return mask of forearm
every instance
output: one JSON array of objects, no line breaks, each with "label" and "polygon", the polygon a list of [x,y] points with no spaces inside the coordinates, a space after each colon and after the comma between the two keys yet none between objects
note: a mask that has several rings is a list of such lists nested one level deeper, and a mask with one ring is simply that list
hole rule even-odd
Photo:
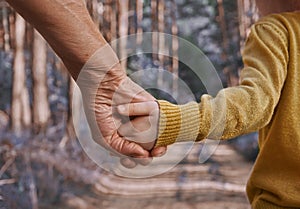
[{"label": "forearm", "polygon": [[208,95],[202,96],[200,104],[193,102],[183,105],[174,105],[165,101],[158,101],[160,106],[159,135],[156,146],[164,146],[172,144],[176,142],[193,141],[200,141],[206,138],[213,139],[229,139],[248,133],[256,131],[265,126],[270,120],[277,102],[273,97],[277,97],[276,93],[272,94],[265,89],[258,89],[247,86],[241,86],[239,87],[228,88],[219,92],[217,96],[214,98]]},{"label": "forearm", "polygon": [[39,31],[57,54],[62,60],[74,79],[76,79],[82,67],[94,52],[107,43],[91,19],[85,6],[85,2],[82,0],[7,0],[8,3]]},{"label": "forearm", "polygon": [[229,139],[239,135],[255,131],[264,127],[270,122],[279,99],[286,77],[289,57],[288,50],[288,41],[286,31],[280,27],[280,22],[273,18],[266,23],[260,24],[253,27],[245,47],[243,58],[245,66],[241,73],[241,83],[239,86],[225,89],[220,91],[215,98],[208,95],[202,95],[200,105],[194,102],[184,105],[173,105],[163,101],[159,101],[160,108],[159,135],[156,146],[167,145],[177,142],[184,141],[198,141],[205,138],[216,139]]}]

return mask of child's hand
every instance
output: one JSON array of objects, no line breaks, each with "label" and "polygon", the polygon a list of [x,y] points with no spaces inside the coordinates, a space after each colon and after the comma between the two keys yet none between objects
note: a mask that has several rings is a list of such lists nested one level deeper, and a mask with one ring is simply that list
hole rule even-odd
[{"label": "child's hand", "polygon": [[121,125],[118,130],[119,134],[128,140],[133,141],[139,144],[143,147],[148,150],[152,150],[151,154],[155,157],[162,156],[166,151],[166,147],[160,147],[154,148],[158,134],[159,111],[159,107],[156,101],[149,101],[147,102],[133,103],[121,105],[117,106],[118,113],[124,116],[128,116],[126,122]]}]

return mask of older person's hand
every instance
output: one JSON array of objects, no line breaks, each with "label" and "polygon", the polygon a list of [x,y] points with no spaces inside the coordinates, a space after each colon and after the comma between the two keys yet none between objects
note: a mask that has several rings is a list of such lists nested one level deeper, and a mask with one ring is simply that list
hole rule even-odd
[{"label": "older person's hand", "polygon": [[[97,51],[84,66],[79,75],[77,81],[77,83],[81,90],[83,99],[85,112],[91,129],[93,138],[96,142],[115,154],[123,156],[127,156],[137,158],[149,158],[153,155],[156,156],[160,156],[165,153],[167,147],[162,147],[152,150],[153,145],[145,142],[152,142],[154,139],[150,139],[139,144],[123,137],[117,130],[126,118],[122,117],[117,112],[115,107],[122,104],[144,102],[156,100],[152,96],[126,76],[125,71],[121,67],[118,59],[108,44]],[[150,160],[138,160],[139,163],[146,164]],[[152,153],[149,152],[151,149]]]},{"label": "older person's hand", "polygon": [[[119,61],[114,53],[93,22],[86,8],[85,1],[69,0],[58,0],[54,1],[42,0],[5,0],[40,32],[52,48],[62,60],[73,78],[76,79],[82,93],[85,109],[92,132],[94,140],[101,144],[113,152],[119,153],[123,155],[145,158],[151,155],[144,144],[144,148],[137,144],[126,140],[117,133],[117,129],[121,119],[117,117],[113,120],[113,105],[122,103],[147,101],[154,98],[130,80],[126,75],[125,71],[120,68]],[[164,147],[153,151],[154,154],[166,151]],[[122,88],[119,88],[122,83]],[[120,89],[117,94],[117,89]],[[116,96],[113,102],[114,95]]]}]

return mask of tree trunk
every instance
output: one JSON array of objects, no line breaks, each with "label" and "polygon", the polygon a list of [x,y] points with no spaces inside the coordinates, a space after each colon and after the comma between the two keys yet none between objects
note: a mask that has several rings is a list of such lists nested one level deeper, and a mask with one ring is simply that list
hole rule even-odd
[{"label": "tree trunk", "polygon": [[[164,0],[160,0],[159,2],[158,0],[158,32],[160,33],[164,33],[165,27],[165,20],[164,16],[165,12],[165,2]],[[159,35],[159,46],[158,55],[160,63],[163,68],[164,65],[164,57],[163,53],[165,50],[165,40],[163,35]]]},{"label": "tree trunk", "polygon": [[3,33],[3,47],[5,51],[9,51],[10,49],[10,41],[9,24],[9,19],[8,10],[6,6],[5,5],[2,9],[2,17]]},{"label": "tree trunk", "polygon": [[16,43],[14,64],[13,71],[13,79],[12,96],[11,119],[11,123],[12,129],[17,135],[21,134],[22,129],[29,126],[31,122],[31,114],[29,102],[28,90],[26,86],[25,79],[26,81],[25,68],[24,48],[25,28],[25,21],[21,16],[17,14],[16,16],[16,20],[15,24],[16,28],[15,33],[15,37]]},{"label": "tree trunk", "polygon": [[136,4],[135,4],[136,2],[132,0],[129,1],[128,13],[129,31],[129,35],[137,34],[136,33],[137,26],[136,23]]},{"label": "tree trunk", "polygon": [[106,0],[105,2],[104,0],[104,4],[103,19],[103,23],[101,27],[101,31],[103,35],[107,42],[111,42],[111,31],[110,29],[111,25],[112,7],[111,0]]},{"label": "tree trunk", "polygon": [[140,45],[142,43],[143,39],[143,30],[142,26],[143,14],[143,0],[136,0],[136,6],[137,22],[137,45]]},{"label": "tree trunk", "polygon": [[243,50],[244,44],[247,37],[250,31],[250,27],[253,23],[257,21],[259,17],[258,14],[258,12],[256,6],[255,0],[237,0],[238,10],[239,18],[239,22],[240,40],[241,50]]},{"label": "tree trunk", "polygon": [[47,47],[45,41],[39,33],[35,30],[34,32],[33,51],[32,72],[33,76],[33,112],[34,130],[39,133],[41,131],[45,131],[46,126],[47,126],[50,115],[50,111],[48,99],[47,73],[46,71],[47,55]]},{"label": "tree trunk", "polygon": [[126,36],[128,35],[128,14],[129,4],[129,0],[119,0],[119,37],[121,37],[120,41],[119,52],[119,56],[121,63],[122,69],[125,69],[126,71],[127,65],[127,53],[126,48],[127,44],[127,40]]},{"label": "tree trunk", "polygon": [[178,94],[178,84],[179,68],[178,51],[179,47],[178,36],[178,30],[176,14],[177,10],[177,6],[175,0],[172,0],[172,13],[171,11],[172,17],[172,58],[172,63],[171,72],[174,74],[173,79],[172,90],[175,97],[176,98]]},{"label": "tree trunk", "polygon": [[99,27],[100,25],[100,16],[104,15],[103,14],[99,14],[100,10],[99,9],[99,4],[97,0],[90,0],[88,1],[87,2],[87,7],[89,11],[94,23],[95,23],[96,27]]},{"label": "tree trunk", "polygon": [[165,44],[165,38],[163,34],[165,29],[164,24],[165,5],[165,4],[164,0],[159,0],[158,3],[158,33],[159,31],[158,40],[158,51],[159,69],[162,70],[158,72],[158,80],[157,78],[158,86],[162,87],[164,83],[163,78],[164,63],[165,59],[164,58]]},{"label": "tree trunk", "polygon": [[227,85],[230,86],[234,86],[238,85],[239,78],[236,75],[234,71],[233,67],[229,61],[230,51],[230,43],[228,31],[229,27],[228,28],[226,17],[225,15],[224,2],[223,0],[218,0],[218,13],[219,13],[218,17],[218,21],[220,26],[222,38],[222,59],[225,64],[225,66],[223,70],[223,72],[227,79]]},{"label": "tree trunk", "polygon": [[75,140],[76,138],[76,134],[73,123],[73,116],[72,112],[73,108],[73,102],[75,102],[75,106],[78,111],[80,110],[80,100],[79,102],[75,96],[76,101],[74,101],[73,96],[75,81],[69,75],[68,80],[68,109],[66,117],[67,118],[66,123],[66,128],[65,133],[59,145],[60,148],[65,148],[66,144],[71,140]]},{"label": "tree trunk", "polygon": [[16,42],[15,38],[16,40],[16,24],[15,26],[16,19],[16,12],[12,11],[9,8],[8,11],[8,25],[9,29],[8,32],[9,32],[8,36],[7,41],[10,45],[10,49],[14,49],[16,48],[15,44]]},{"label": "tree trunk", "polygon": [[152,51],[153,61],[159,60],[158,59],[158,55],[157,57],[158,51],[158,37],[156,32],[158,31],[157,28],[158,24],[157,23],[157,0],[151,0],[151,8],[152,12],[151,16],[152,20],[152,33],[153,31],[152,40]]},{"label": "tree trunk", "polygon": [[[113,40],[117,39],[117,30],[118,22],[117,18],[118,10],[118,4],[113,2],[112,0],[109,0],[111,7],[111,17],[110,26],[111,36],[111,40],[109,41],[115,41]],[[116,42],[112,42],[114,43],[111,45],[114,50],[117,51],[117,47]]]}]

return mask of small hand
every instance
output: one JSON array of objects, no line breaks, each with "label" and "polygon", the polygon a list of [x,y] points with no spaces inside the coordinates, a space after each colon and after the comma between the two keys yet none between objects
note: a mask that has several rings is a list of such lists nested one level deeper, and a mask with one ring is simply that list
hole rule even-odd
[{"label": "small hand", "polygon": [[154,148],[158,133],[159,108],[157,102],[153,101],[145,101],[147,102],[133,103],[121,105],[117,106],[118,113],[124,116],[131,117],[132,119],[121,125],[118,130],[119,134],[128,140],[133,141],[139,144],[144,148],[148,150],[152,150],[151,155],[157,157],[163,155],[166,151],[166,147],[158,147]]}]

